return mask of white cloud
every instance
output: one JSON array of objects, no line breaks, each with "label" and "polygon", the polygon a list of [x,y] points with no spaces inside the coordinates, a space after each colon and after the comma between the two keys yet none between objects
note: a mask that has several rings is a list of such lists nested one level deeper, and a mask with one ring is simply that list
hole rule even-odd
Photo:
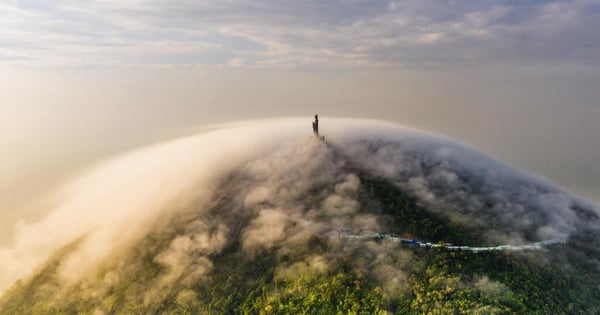
[{"label": "white cloud", "polygon": [[[152,291],[144,292],[147,302],[160,299],[176,281],[188,288],[207,275],[213,266],[210,255],[221,252],[233,237],[238,237],[244,249],[253,254],[256,249],[282,246],[281,251],[293,251],[298,248],[289,244],[304,244],[312,236],[324,236],[332,244],[340,244],[340,231],[382,231],[377,203],[361,203],[361,179],[357,174],[379,175],[419,197],[419,202],[434,211],[444,212],[452,218],[480,227],[490,242],[498,244],[517,244],[529,239],[552,238],[572,233],[598,232],[599,210],[554,186],[508,166],[465,145],[391,124],[366,120],[328,119],[323,130],[329,140],[325,143],[313,138],[305,119],[284,119],[272,121],[256,121],[175,140],[124,155],[97,167],[68,185],[56,197],[57,206],[48,216],[35,223],[23,223],[17,228],[12,246],[0,247],[0,292],[35,271],[57,250],[79,239],[79,245],[62,260],[60,275],[69,283],[95,276],[93,271],[110,259],[119,259],[150,234],[159,236],[165,246],[154,256],[154,261],[165,268]],[[341,250],[354,250],[358,245],[366,252],[357,259],[359,265],[371,269],[392,288],[401,284],[404,277],[389,278],[390,274],[400,274],[404,254],[391,249],[399,244],[366,242],[357,245],[342,246]],[[311,269],[318,272],[327,268],[320,258],[316,257],[286,271],[278,270],[278,277],[296,270]],[[118,280],[113,276],[105,275],[106,286]]]}]

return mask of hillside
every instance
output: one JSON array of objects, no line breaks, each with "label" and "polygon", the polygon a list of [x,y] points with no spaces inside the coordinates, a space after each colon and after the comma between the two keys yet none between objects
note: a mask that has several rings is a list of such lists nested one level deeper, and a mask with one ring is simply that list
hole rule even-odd
[{"label": "hillside", "polygon": [[[95,226],[54,251],[38,268],[20,279],[0,296],[0,314],[392,314],[586,314],[600,312],[600,259],[597,209],[552,186],[452,143],[418,137],[417,142],[407,138],[400,140],[353,140],[344,145],[311,139],[288,143],[228,169],[209,181],[194,184],[152,216],[124,218]],[[567,242],[536,246],[523,245],[563,237]],[[494,251],[476,252],[456,248],[493,247]],[[131,198],[113,191],[111,198]],[[160,172],[155,163],[150,163],[153,172]],[[503,250],[512,246],[524,250]]]},{"label": "hillside", "polygon": [[[390,312],[399,314],[448,313],[533,313],[546,314],[588,313],[597,308],[600,297],[593,275],[598,275],[579,256],[588,257],[595,254],[571,244],[553,246],[552,250],[514,255],[505,253],[483,253],[477,254],[395,246],[384,241],[370,241],[366,245],[389,251],[383,261],[372,253],[342,242],[334,242],[323,236],[311,235],[307,239],[260,249],[250,255],[242,249],[242,231],[252,218],[241,219],[220,253],[211,254],[205,263],[214,266],[205,279],[189,282],[193,275],[181,273],[167,286],[160,286],[168,269],[154,258],[175,242],[179,231],[191,229],[196,219],[192,213],[156,227],[132,252],[107,262],[95,276],[64,290],[56,278],[57,269],[64,256],[77,247],[77,242],[60,252],[32,279],[19,283],[4,295],[0,303],[3,314],[56,313],[72,314],[99,311],[106,313],[248,313],[297,313],[322,314],[343,313],[372,314]],[[440,240],[461,244],[477,244],[482,242],[475,229],[452,223],[447,218],[418,205],[415,200],[384,180],[370,177],[361,179],[361,212],[370,212],[374,204],[386,230],[426,240]],[[211,208],[209,221],[218,220],[225,210],[236,206],[233,200],[223,197],[217,199]],[[381,276],[398,278],[390,283],[380,281]],[[155,291],[150,300],[147,293]],[[396,275],[394,268],[402,269]]]}]

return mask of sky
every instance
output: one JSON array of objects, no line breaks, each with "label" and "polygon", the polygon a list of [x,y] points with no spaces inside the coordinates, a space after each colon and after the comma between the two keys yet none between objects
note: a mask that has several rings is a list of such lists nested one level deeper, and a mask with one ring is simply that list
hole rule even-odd
[{"label": "sky", "polygon": [[549,1],[537,0],[512,1],[490,0],[466,1],[235,1],[146,0],[24,1],[4,0],[0,2],[0,194],[0,241],[17,219],[33,220],[45,212],[40,197],[91,165],[120,152],[143,145],[205,130],[215,123],[286,116],[306,116],[309,129],[311,116],[318,111],[325,125],[328,116],[383,119],[462,140],[508,162],[545,178],[600,204],[600,151],[597,138],[600,133],[600,0]]}]

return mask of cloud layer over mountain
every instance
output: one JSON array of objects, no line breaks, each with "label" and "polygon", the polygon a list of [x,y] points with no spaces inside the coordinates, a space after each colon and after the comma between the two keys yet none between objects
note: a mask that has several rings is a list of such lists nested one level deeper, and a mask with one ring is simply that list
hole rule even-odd
[{"label": "cloud layer over mountain", "polygon": [[[262,248],[279,246],[284,250],[315,235],[328,238],[332,244],[338,243],[341,232],[380,231],[384,229],[378,216],[377,204],[364,206],[360,201],[361,176],[368,174],[384,178],[403,190],[417,197],[420,203],[449,217],[452,221],[479,228],[486,233],[482,236],[488,244],[511,243],[516,244],[586,232],[597,233],[599,211],[586,202],[540,179],[513,168],[472,148],[445,138],[382,122],[361,120],[329,119],[321,129],[327,140],[322,142],[310,136],[308,123],[302,118],[232,124],[212,131],[134,151],[96,167],[56,193],[56,208],[40,222],[20,223],[16,228],[14,245],[0,249],[0,290],[7,290],[16,280],[30,275],[58,250],[79,241],[77,248],[63,259],[59,268],[60,278],[66,283],[77,283],[94,274],[96,268],[123,255],[161,227],[176,233],[154,260],[168,271],[161,276],[156,290],[147,294],[160,294],[160,288],[181,280],[182,274],[191,283],[198,281],[213,267],[210,256],[221,252],[231,235],[241,235],[242,248],[250,255]],[[407,257],[396,257],[389,244],[368,243],[359,246],[372,257],[364,262],[375,268],[382,279],[403,279],[403,272],[397,262],[411,260]],[[307,257],[310,268],[326,268],[322,257]],[[592,250],[599,251],[596,245],[588,244]],[[280,270],[282,277],[292,271]]]}]

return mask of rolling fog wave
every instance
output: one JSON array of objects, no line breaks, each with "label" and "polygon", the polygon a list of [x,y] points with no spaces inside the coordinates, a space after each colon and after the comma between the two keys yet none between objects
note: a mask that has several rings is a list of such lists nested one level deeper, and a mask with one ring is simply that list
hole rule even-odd
[{"label": "rolling fog wave", "polygon": [[[289,242],[308,234],[336,233],[330,226],[344,226],[359,231],[378,231],[382,229],[376,215],[360,213],[356,194],[361,184],[358,173],[366,173],[383,177],[418,198],[419,202],[448,215],[452,220],[486,228],[486,238],[498,244],[522,245],[542,240],[565,237],[581,229],[596,230],[599,211],[589,203],[539,178],[505,164],[471,147],[446,138],[379,121],[348,119],[323,119],[321,129],[325,143],[311,136],[309,119],[291,118],[275,120],[243,122],[224,126],[216,130],[147,147],[119,156],[89,171],[55,193],[60,201],[48,216],[37,222],[18,223],[13,244],[0,249],[0,294],[16,281],[31,275],[58,250],[78,240],[82,243],[61,262],[60,277],[66,283],[77,282],[111,257],[119,256],[144,238],[156,224],[187,213],[208,213],[215,201],[224,196],[239,201],[240,206],[218,216],[221,220],[196,219],[191,227],[172,240],[168,248],[154,258],[170,270],[161,280],[164,285],[185,273],[202,277],[211,266],[208,256],[221,250],[233,230],[238,229],[243,236],[243,248],[249,252],[256,248]],[[247,216],[249,224],[238,228],[236,219]]]}]

